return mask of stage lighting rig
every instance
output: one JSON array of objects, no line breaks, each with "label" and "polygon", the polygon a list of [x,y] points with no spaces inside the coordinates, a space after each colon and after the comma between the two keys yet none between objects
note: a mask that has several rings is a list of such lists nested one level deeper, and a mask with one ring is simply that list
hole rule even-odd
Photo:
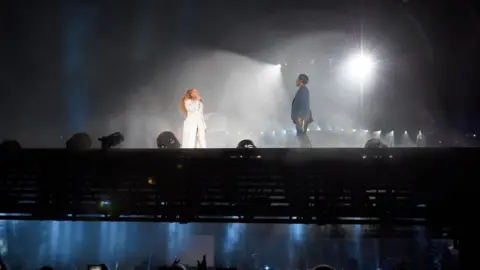
[{"label": "stage lighting rig", "polygon": [[13,151],[20,150],[22,148],[19,142],[15,140],[5,140],[0,143],[0,149],[3,150],[9,150]]},{"label": "stage lighting rig", "polygon": [[349,61],[349,69],[350,75],[354,78],[360,80],[362,83],[369,76],[370,76],[375,66],[375,63],[372,57],[372,56],[363,53],[363,52],[358,54],[351,57]]},{"label": "stage lighting rig", "polygon": [[374,148],[378,149],[387,148],[389,147],[379,139],[374,138],[369,140],[368,140],[365,145],[365,148],[370,149]]},{"label": "stage lighting rig", "polygon": [[248,149],[252,149],[257,148],[253,142],[254,141],[247,139],[243,139],[245,140],[240,141],[237,146],[237,149],[244,149],[244,148]]},{"label": "stage lighting rig", "polygon": [[374,55],[369,53],[362,51],[356,53],[347,58],[344,63],[344,67],[343,72],[346,79],[350,80],[353,85],[359,85],[358,90],[363,92],[363,87],[368,85],[375,76],[374,76],[378,68],[378,63],[375,59]]},{"label": "stage lighting rig", "polygon": [[165,131],[158,135],[157,140],[157,147],[160,149],[179,149],[181,146],[181,144],[173,133],[169,131]]},{"label": "stage lighting rig", "polygon": [[124,141],[124,136],[120,132],[116,132],[107,136],[101,137],[98,139],[101,143],[101,148],[104,150],[112,148],[120,144]]},{"label": "stage lighting rig", "polygon": [[80,132],[82,133],[77,133],[73,135],[70,139],[67,140],[66,145],[66,149],[72,151],[83,151],[87,150],[91,148],[92,142],[91,137],[86,133],[84,132]]}]

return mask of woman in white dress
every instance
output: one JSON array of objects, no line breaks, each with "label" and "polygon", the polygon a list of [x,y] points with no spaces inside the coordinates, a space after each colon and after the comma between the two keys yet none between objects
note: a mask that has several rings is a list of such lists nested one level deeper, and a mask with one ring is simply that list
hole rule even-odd
[{"label": "woman in white dress", "polygon": [[183,128],[182,144],[182,148],[206,148],[206,141],[205,136],[206,126],[203,113],[203,102],[201,98],[197,89],[192,88],[187,90],[180,102],[180,107],[181,111],[185,114],[185,118]]}]

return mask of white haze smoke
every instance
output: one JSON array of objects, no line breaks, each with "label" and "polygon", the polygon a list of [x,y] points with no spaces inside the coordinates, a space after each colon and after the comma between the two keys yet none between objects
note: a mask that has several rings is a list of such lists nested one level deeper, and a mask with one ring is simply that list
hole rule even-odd
[{"label": "white haze smoke", "polygon": [[[232,53],[200,50],[188,53],[191,57],[177,66],[170,69],[167,76],[159,73],[158,78],[153,78],[151,84],[139,90],[129,98],[124,113],[111,118],[109,122],[110,133],[118,130],[121,126],[125,137],[124,148],[155,148],[157,134],[167,130],[173,132],[181,140],[183,117],[179,110],[179,101],[187,88],[197,88],[204,100],[207,125],[207,144],[209,148],[235,147],[240,140],[248,138],[255,141],[260,137],[261,131],[282,128],[289,117],[291,95],[287,95],[281,76],[280,66],[263,63],[241,56]],[[171,89],[164,89],[170,85]]]}]

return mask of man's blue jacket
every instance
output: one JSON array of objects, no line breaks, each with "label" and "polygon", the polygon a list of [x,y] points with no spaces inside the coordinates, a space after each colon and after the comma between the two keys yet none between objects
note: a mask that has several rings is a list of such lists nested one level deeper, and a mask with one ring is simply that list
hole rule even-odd
[{"label": "man's blue jacket", "polygon": [[304,119],[306,123],[311,123],[313,120],[310,108],[310,99],[309,92],[308,88],[304,85],[302,85],[298,90],[292,103],[291,114],[291,119],[295,124],[298,118]]}]

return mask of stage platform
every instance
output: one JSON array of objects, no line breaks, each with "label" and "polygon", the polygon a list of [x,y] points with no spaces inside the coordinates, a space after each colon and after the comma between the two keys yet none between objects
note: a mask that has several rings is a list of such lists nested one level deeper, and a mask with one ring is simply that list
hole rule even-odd
[{"label": "stage platform", "polygon": [[343,149],[267,149],[139,150],[113,149],[106,151],[98,150],[76,153],[60,150],[35,149],[11,151],[0,151],[0,211],[2,219],[162,221],[167,222],[192,222],[305,223],[321,224],[330,223],[347,223],[376,224],[380,223],[453,225],[461,221],[475,195],[472,183],[477,182],[479,167],[477,160],[480,150],[471,148],[449,149],[445,148]]}]

